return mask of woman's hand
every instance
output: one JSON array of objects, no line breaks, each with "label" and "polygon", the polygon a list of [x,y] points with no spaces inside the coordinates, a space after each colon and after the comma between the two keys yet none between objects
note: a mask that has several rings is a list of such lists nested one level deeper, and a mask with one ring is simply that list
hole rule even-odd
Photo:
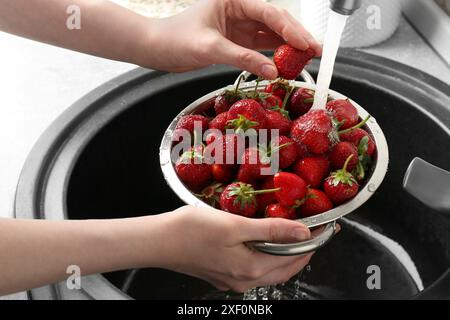
[{"label": "woman's hand", "polygon": [[285,10],[259,0],[203,0],[181,14],[166,19],[152,20],[149,30],[149,45],[147,50],[142,50],[142,55],[139,60],[141,65],[147,66],[158,69],[180,72],[203,67],[212,64],[229,64],[263,77],[267,79],[275,79],[278,74],[275,66],[271,60],[255,50],[273,49],[286,42],[299,49],[304,50],[310,47],[316,51],[317,55],[321,55],[321,47],[305,29],[302,25]]},{"label": "woman's hand", "polygon": [[[310,232],[308,228],[297,222],[289,220],[276,218],[258,219],[250,219],[217,210],[185,206],[171,213],[159,216],[166,220],[164,235],[159,241],[158,265],[162,267],[201,278],[209,282],[219,289],[224,290],[230,289],[241,292],[253,287],[285,282],[301,270],[309,261],[312,255],[285,257],[268,255],[251,249],[244,244],[246,241],[259,240],[275,242],[295,242],[304,241],[310,238]],[[148,257],[152,260],[156,257]]]},{"label": "woman's hand", "polygon": [[[200,68],[213,64],[229,64],[269,79],[277,78],[277,71],[272,61],[255,50],[272,49],[286,42],[299,49],[304,50],[311,46],[319,56],[322,48],[304,28],[285,10],[259,0],[202,0],[181,14],[165,19],[155,19],[147,18],[106,0],[16,0],[12,1],[0,1],[0,30],[74,50],[111,59],[129,62],[154,69],[179,72]],[[68,29],[67,24],[69,17],[66,11],[72,6],[80,7],[80,29]]]}]

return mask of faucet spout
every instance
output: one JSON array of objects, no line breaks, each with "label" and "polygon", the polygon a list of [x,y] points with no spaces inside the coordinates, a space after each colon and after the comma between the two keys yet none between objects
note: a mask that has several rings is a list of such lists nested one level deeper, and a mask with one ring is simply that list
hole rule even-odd
[{"label": "faucet spout", "polygon": [[363,0],[330,0],[330,8],[334,11],[340,14],[345,15],[349,15],[353,14],[353,12],[360,8],[362,1]]}]

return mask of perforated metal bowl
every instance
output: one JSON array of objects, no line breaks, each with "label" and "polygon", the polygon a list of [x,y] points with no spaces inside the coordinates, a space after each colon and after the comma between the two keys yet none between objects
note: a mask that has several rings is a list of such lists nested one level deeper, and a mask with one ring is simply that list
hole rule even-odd
[{"label": "perforated metal bowl", "polygon": [[[275,255],[299,255],[314,251],[327,243],[334,236],[336,229],[336,220],[352,212],[365,203],[373,194],[381,184],[387,171],[389,156],[388,145],[382,130],[374,117],[370,117],[364,128],[373,138],[377,147],[377,152],[375,156],[373,169],[369,174],[356,197],[349,201],[324,213],[298,220],[310,228],[319,226],[326,225],[323,231],[313,239],[298,243],[282,244],[256,241],[248,244],[258,250]],[[160,163],[163,174],[167,183],[183,202],[200,207],[211,207],[198,198],[185,187],[176,174],[171,158],[172,136],[176,126],[181,117],[190,114],[201,113],[212,106],[209,102],[224,90],[234,88],[235,84],[219,89],[204,96],[193,102],[175,117],[167,129],[163,137],[160,148]],[[315,81],[305,69],[301,75],[302,81],[292,81],[290,85],[301,88],[315,89]],[[357,103],[349,99],[358,111],[360,118],[365,118],[370,114]],[[251,91],[255,89],[256,81],[241,83],[240,88],[245,91]],[[332,99],[348,99],[350,98],[330,89],[329,94]],[[244,71],[238,78],[242,76],[246,81],[251,74]],[[263,86],[267,85],[269,81],[263,81],[258,85]]]}]

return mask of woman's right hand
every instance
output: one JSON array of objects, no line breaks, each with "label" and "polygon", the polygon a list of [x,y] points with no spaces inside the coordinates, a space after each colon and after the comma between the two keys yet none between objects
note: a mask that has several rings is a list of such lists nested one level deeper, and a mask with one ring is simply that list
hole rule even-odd
[{"label": "woman's right hand", "polygon": [[213,209],[199,208],[191,206],[184,206],[170,213],[164,214],[166,221],[164,233],[165,237],[161,241],[159,251],[161,255],[159,259],[162,267],[197,277],[205,280],[221,290],[231,289],[238,292],[242,292],[253,287],[286,282],[308,264],[312,254],[286,257],[270,255],[253,250],[244,244],[248,241],[259,240],[274,242],[296,242],[308,240],[311,235],[309,229],[299,222],[279,218],[251,219]]}]

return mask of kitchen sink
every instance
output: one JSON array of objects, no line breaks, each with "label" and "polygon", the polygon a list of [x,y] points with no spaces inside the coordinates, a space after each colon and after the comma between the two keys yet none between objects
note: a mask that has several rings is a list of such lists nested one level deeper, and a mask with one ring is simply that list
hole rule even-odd
[{"label": "kitchen sink", "polygon": [[[342,50],[337,62],[331,87],[356,101],[375,117],[383,130],[389,145],[390,155],[389,169],[383,184],[368,202],[340,222],[343,229],[330,243],[315,254],[309,267],[283,286],[265,288],[269,293],[253,292],[255,299],[271,293],[273,298],[300,299],[359,299],[450,298],[450,218],[428,208],[407,194],[402,188],[403,175],[410,161],[417,156],[445,169],[450,170],[450,86],[417,70],[389,60],[352,50]],[[43,219],[105,219],[157,214],[175,209],[183,204],[165,183],[159,164],[159,146],[162,135],[173,118],[188,104],[203,95],[233,82],[240,71],[223,65],[181,74],[169,74],[139,68],[106,83],[78,101],[54,122],[37,143],[25,164],[17,190],[15,212],[17,217]],[[35,299],[53,298],[122,299],[214,299],[218,298],[241,299],[242,295],[231,292],[218,292],[206,282],[171,271],[148,268],[88,276],[82,279],[82,290],[71,291],[62,283],[31,290],[29,295]],[[381,272],[381,288],[369,288],[367,280],[375,267]],[[315,61],[307,68],[315,77],[319,64]]]}]

